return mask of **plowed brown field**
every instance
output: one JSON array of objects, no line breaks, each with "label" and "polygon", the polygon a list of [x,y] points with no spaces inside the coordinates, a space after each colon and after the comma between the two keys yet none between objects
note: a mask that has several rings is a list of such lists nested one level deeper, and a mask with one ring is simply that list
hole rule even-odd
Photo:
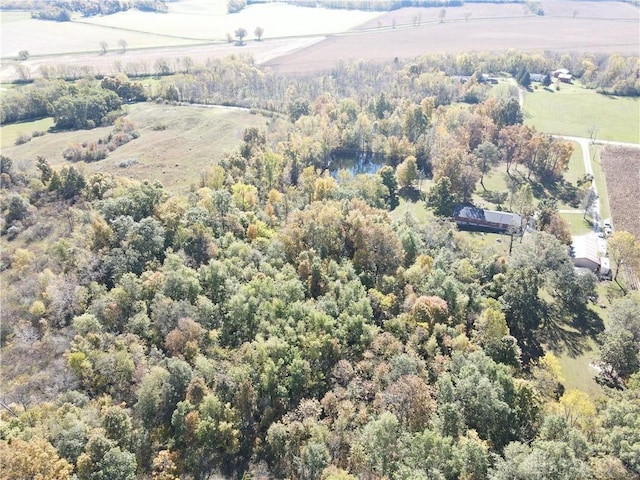
[{"label": "plowed brown field", "polygon": [[601,154],[602,163],[606,178],[607,190],[614,229],[628,231],[640,239],[640,216],[637,211],[640,206],[640,149],[636,148],[608,146]]}]

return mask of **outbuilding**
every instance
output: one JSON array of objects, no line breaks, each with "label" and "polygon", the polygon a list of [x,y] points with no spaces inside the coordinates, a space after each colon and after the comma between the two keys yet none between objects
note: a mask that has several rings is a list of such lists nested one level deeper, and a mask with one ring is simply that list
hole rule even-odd
[{"label": "outbuilding", "polygon": [[475,230],[496,233],[516,233],[521,231],[522,227],[522,217],[518,214],[502,211],[487,210],[466,204],[468,205],[458,205],[454,210],[453,220],[455,221],[459,229]]},{"label": "outbuilding", "polygon": [[595,238],[591,238],[591,235],[584,235],[582,236],[574,237],[572,243],[571,254],[575,268],[585,268],[595,273],[600,272],[601,260],[597,242]]}]

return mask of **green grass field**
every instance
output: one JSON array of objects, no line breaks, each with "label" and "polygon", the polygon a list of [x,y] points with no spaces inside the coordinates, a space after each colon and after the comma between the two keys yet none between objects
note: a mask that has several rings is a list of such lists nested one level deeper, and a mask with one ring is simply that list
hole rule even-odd
[{"label": "green grass field", "polygon": [[623,97],[607,96],[583,87],[579,85],[561,84],[559,91],[539,88],[525,94],[524,101],[525,124],[534,126],[542,132],[589,138],[589,128],[596,126],[598,131],[597,136],[598,140],[618,141],[634,143],[640,143],[640,99]]},{"label": "green grass field", "polygon": [[33,131],[45,132],[52,126],[54,122],[52,117],[29,122],[24,122],[6,125],[2,125],[0,128],[0,148],[6,148],[14,145],[16,140],[21,134],[26,135],[32,135]]},{"label": "green grass field", "polygon": [[576,236],[583,235],[588,233],[592,230],[591,225],[588,221],[583,218],[584,213],[581,211],[576,211],[576,213],[569,213],[565,211],[561,211],[560,215],[567,223],[572,236]]},{"label": "green grass field", "polygon": [[597,346],[594,341],[588,338],[588,345],[583,354],[578,356],[572,356],[565,352],[557,354],[562,371],[565,380],[563,384],[566,390],[577,389],[589,394],[591,398],[596,398],[602,395],[603,391],[601,386],[597,383],[595,379],[598,373],[593,364],[598,359],[599,353]]},{"label": "green grass field", "polygon": [[582,149],[579,143],[573,142],[569,142],[573,145],[574,150],[570,159],[568,169],[564,176],[565,180],[570,183],[575,184],[577,180],[583,177],[586,173],[583,159],[583,154]]},{"label": "green grass field", "polygon": [[600,196],[600,212],[602,219],[610,218],[610,211],[605,178],[600,161],[600,152],[603,147],[599,146],[591,146],[590,151],[591,165],[594,176],[596,187]]}]

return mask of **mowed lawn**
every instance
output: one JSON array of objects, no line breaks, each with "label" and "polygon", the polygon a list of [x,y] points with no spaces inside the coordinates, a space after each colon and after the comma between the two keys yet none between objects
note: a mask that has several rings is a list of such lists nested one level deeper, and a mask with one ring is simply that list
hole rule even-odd
[{"label": "mowed lawn", "polygon": [[[241,144],[245,129],[252,127],[263,129],[266,124],[265,118],[243,109],[220,107],[206,108],[190,106],[177,106],[149,103],[141,103],[127,106],[128,117],[137,127],[140,137],[111,152],[106,159],[90,163],[79,162],[75,165],[89,174],[100,171],[139,180],[160,181],[169,192],[186,193],[191,185],[198,184],[202,172],[218,162],[229,152]],[[12,159],[15,163],[35,172],[35,157],[42,154],[56,169],[69,164],[62,156],[63,150],[71,143],[95,142],[108,135],[113,127],[101,127],[96,129],[51,133],[33,139],[26,144],[4,148],[2,153]]]},{"label": "mowed lawn", "polygon": [[591,128],[595,126],[597,130],[597,139],[601,140],[640,143],[640,99],[634,98],[611,96],[600,94],[593,90],[584,88],[578,84],[560,84],[560,91],[538,88],[525,94],[524,101],[525,124],[534,126],[539,130],[549,133],[589,138]]}]

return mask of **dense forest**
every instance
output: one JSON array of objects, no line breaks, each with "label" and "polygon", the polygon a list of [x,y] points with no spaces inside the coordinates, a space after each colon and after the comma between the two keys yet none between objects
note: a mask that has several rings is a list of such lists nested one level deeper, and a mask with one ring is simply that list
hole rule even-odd
[{"label": "dense forest", "polygon": [[[217,60],[162,79],[150,91],[125,76],[69,83],[51,78],[18,88],[3,97],[3,122],[52,115],[59,130],[114,123],[114,133],[143,139],[121,114],[121,103],[140,100],[231,104],[248,107],[269,117],[267,129],[247,128],[239,146],[205,171],[185,196],[172,194],[160,184],[86,172],[80,162],[54,168],[46,157],[37,157],[31,170],[6,156],[1,157],[2,396],[0,406],[0,462],[4,478],[78,479],[83,480],[248,478],[337,479],[635,479],[640,475],[640,296],[619,291],[608,306],[606,327],[595,309],[597,278],[574,268],[567,249],[571,233],[558,212],[555,194],[581,198],[583,187],[563,180],[573,147],[524,125],[516,90],[494,97],[481,72],[545,72],[568,64],[593,82],[618,65],[608,82],[637,85],[637,59],[570,57],[555,58],[511,53],[505,56],[485,55],[432,56],[410,62],[340,64],[330,75],[313,78],[284,78],[262,71],[245,58]],[[509,177],[509,190],[498,203],[524,217],[526,233],[508,232],[509,254],[455,229],[450,220],[453,206],[469,200],[486,174],[499,168]],[[604,394],[596,400],[580,390],[567,389],[553,347],[563,344],[579,353],[590,335],[600,346],[599,378]],[[357,174],[331,167],[345,154],[377,156],[386,164],[377,173]],[[400,198],[427,203],[427,218],[391,215]],[[422,176],[435,180],[425,195],[416,186]]]}]

